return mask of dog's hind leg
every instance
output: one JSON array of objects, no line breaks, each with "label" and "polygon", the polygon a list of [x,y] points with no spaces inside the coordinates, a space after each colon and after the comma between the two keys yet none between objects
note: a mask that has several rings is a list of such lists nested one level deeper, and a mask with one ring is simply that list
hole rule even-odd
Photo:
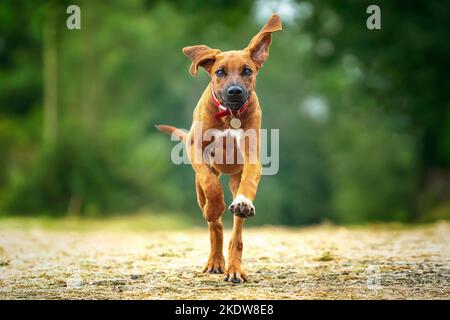
[{"label": "dog's hind leg", "polygon": [[[233,226],[231,239],[229,245],[228,251],[227,264],[225,272],[225,281],[228,281],[236,283],[243,283],[246,279],[246,275],[241,269],[241,264],[243,248],[242,233],[243,226],[245,219],[241,217],[234,215],[233,220]],[[236,194],[240,184],[241,178],[241,173],[231,176],[230,177],[230,189],[233,195],[233,200],[236,196]]]},{"label": "dog's hind leg", "polygon": [[205,165],[201,165],[199,166],[195,166],[197,191],[202,190],[199,195],[199,192],[197,192],[197,196],[199,204],[203,211],[203,215],[205,219],[209,222],[213,222],[221,217],[225,209],[225,205],[223,193],[221,184],[217,175],[209,168]]},{"label": "dog's hind leg", "polygon": [[206,201],[206,198],[204,193],[202,189],[199,181],[197,175],[195,181],[196,186],[197,200],[200,208],[203,212]]},{"label": "dog's hind leg", "polygon": [[212,222],[208,222],[210,234],[210,239],[211,249],[207,264],[205,265],[204,272],[219,274],[220,273],[224,273],[225,267],[225,260],[223,254],[223,230],[222,219],[220,218]]},{"label": "dog's hind leg", "polygon": [[[210,239],[211,249],[207,264],[205,265],[204,272],[213,273],[223,273],[225,268],[225,260],[223,254],[223,227],[221,218],[219,218],[212,222],[208,222],[209,229],[210,233]],[[197,197],[200,208],[203,210],[206,203],[206,199],[205,195],[197,178],[196,179],[196,185]]]}]

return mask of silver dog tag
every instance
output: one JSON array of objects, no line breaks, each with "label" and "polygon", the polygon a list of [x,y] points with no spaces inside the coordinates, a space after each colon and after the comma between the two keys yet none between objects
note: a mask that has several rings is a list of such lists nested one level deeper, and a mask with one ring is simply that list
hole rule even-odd
[{"label": "silver dog tag", "polygon": [[230,120],[230,124],[232,128],[237,129],[241,127],[241,123],[240,119],[234,117]]}]

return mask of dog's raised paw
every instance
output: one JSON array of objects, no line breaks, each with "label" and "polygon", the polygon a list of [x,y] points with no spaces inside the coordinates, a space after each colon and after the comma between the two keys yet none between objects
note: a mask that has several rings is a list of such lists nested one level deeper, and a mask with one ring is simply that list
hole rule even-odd
[{"label": "dog's raised paw", "polygon": [[242,195],[238,195],[234,200],[232,204],[228,208],[230,212],[237,216],[244,218],[248,218],[254,216],[255,214],[255,209],[253,204],[251,200]]}]

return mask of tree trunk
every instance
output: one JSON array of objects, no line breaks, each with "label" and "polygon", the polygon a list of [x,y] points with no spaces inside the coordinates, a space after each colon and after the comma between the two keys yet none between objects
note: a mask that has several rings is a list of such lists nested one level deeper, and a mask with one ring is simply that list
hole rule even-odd
[{"label": "tree trunk", "polygon": [[58,61],[57,38],[57,19],[56,8],[53,3],[50,3],[45,6],[44,12],[43,33],[43,66],[44,88],[44,113],[43,134],[44,144],[51,145],[56,142],[58,131]]}]

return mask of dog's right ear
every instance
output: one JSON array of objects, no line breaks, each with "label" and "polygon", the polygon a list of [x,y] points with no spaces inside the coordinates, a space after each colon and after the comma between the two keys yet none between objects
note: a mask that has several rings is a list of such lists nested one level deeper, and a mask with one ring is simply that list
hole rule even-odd
[{"label": "dog's right ear", "polygon": [[199,66],[203,67],[209,74],[212,66],[216,59],[216,55],[221,51],[216,49],[212,49],[207,46],[203,45],[197,45],[195,46],[191,46],[183,48],[183,52],[187,57],[191,59],[192,63],[189,70],[192,76],[196,76]]}]

